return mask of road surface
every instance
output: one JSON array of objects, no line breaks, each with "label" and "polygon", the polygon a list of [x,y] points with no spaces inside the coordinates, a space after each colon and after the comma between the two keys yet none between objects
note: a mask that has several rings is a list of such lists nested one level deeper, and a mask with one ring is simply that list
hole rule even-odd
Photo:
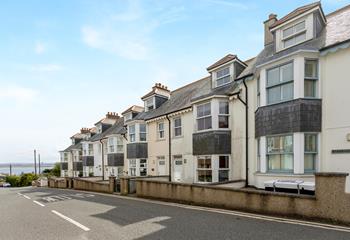
[{"label": "road surface", "polygon": [[330,226],[317,224],[310,226],[309,222],[289,222],[284,220],[254,215],[246,215],[235,212],[211,209],[139,199],[126,198],[113,195],[91,193],[78,191],[28,187],[24,188],[0,189],[0,239],[13,240],[25,239],[30,240],[51,239],[64,240],[111,239],[116,240],[121,239],[125,240],[136,239],[168,239],[172,240],[191,239],[267,239],[271,240],[276,239],[280,240],[287,239],[323,239],[327,240],[336,239],[350,239],[350,228],[334,228]]}]

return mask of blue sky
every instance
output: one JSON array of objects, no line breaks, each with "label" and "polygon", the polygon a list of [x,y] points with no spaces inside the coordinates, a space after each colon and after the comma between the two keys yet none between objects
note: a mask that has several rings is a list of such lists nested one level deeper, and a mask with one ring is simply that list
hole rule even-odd
[{"label": "blue sky", "polygon": [[[90,127],[109,111],[121,112],[133,104],[142,104],[140,98],[157,82],[167,85],[172,90],[207,75],[206,67],[228,53],[237,54],[243,61],[254,56],[263,48],[263,22],[272,11],[281,17],[299,6],[309,3],[310,1],[291,1],[269,0],[265,1],[217,0],[140,1],[64,0],[49,1],[29,0],[1,0],[0,5],[0,131],[0,163],[9,162],[32,162],[32,149],[37,148],[44,162],[58,161],[58,152],[70,144],[69,137],[83,127]],[[321,3],[326,14],[350,3],[345,0],[326,0]]]}]

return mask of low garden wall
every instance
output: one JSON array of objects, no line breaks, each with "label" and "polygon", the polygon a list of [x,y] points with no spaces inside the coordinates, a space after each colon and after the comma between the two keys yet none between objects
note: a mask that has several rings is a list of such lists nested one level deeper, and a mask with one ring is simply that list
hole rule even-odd
[{"label": "low garden wall", "polygon": [[345,181],[348,174],[342,173],[317,173],[315,176],[316,185],[315,196],[300,195],[294,194],[269,192],[260,190],[250,189],[236,189],[221,187],[168,182],[146,179],[136,179],[136,193],[138,197],[158,199],[169,201],[179,202],[205,206],[214,207],[265,214],[300,218],[324,221],[341,224],[350,225],[350,194],[345,194]]}]

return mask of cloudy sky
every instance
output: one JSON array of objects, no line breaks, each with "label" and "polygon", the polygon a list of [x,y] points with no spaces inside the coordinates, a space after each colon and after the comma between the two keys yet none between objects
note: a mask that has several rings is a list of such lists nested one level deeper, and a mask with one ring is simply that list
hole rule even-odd
[{"label": "cloudy sky", "polygon": [[[108,111],[122,112],[131,104],[142,104],[140,99],[157,81],[167,85],[171,90],[205,76],[207,66],[228,53],[235,53],[243,60],[253,57],[260,51],[263,45],[263,22],[271,11],[281,17],[293,9],[311,1],[249,0],[178,0],[173,1],[159,0],[130,1],[122,0],[55,0],[49,1],[37,0],[1,0],[0,6],[0,163],[15,162],[31,162],[34,147],[39,151],[44,162],[53,162],[58,160],[58,152],[70,144],[69,137],[75,133],[82,127],[91,127]],[[344,0],[327,0],[322,2],[325,14],[350,3]]]}]

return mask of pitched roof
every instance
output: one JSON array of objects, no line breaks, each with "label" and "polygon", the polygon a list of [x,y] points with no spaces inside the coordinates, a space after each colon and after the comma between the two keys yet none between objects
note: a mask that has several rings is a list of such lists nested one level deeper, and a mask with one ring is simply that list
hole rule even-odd
[{"label": "pitched roof", "polygon": [[93,141],[98,141],[102,139],[103,139],[109,135],[116,134],[121,134],[123,129],[124,123],[124,118],[119,118],[114,124],[109,127],[103,132],[95,135],[91,137],[88,141],[95,142]]},{"label": "pitched roof", "polygon": [[70,145],[69,147],[62,151],[63,152],[68,152],[74,150],[82,149],[82,143],[80,142],[74,145]]},{"label": "pitched roof", "polygon": [[127,109],[126,110],[122,112],[122,116],[123,115],[126,113],[131,112],[129,111],[139,112],[143,111],[144,108],[140,106],[136,105],[133,105]]},{"label": "pitched roof", "polygon": [[270,26],[270,30],[271,29],[279,25],[288,21],[293,18],[310,10],[317,6],[321,6],[321,4],[318,0],[318,2],[316,2],[302,6],[294,10],[280,19],[275,22],[275,23]]},{"label": "pitched roof", "polygon": [[323,48],[341,43],[350,39],[350,4],[346,6],[331,13],[326,16],[327,22],[325,33],[324,45]]},{"label": "pitched roof", "polygon": [[159,108],[144,112],[139,113],[133,120],[148,120],[178,111],[191,107],[191,102],[193,97],[200,95],[203,90],[208,88],[208,86],[211,86],[211,76],[206,77],[201,79],[184,86],[175,90],[170,93],[170,99],[163,103]]},{"label": "pitched roof", "polygon": [[237,56],[232,54],[229,54],[227,55],[216,62],[208,67],[207,70],[210,71],[210,70],[222,65],[235,59],[236,57],[237,59]]}]

